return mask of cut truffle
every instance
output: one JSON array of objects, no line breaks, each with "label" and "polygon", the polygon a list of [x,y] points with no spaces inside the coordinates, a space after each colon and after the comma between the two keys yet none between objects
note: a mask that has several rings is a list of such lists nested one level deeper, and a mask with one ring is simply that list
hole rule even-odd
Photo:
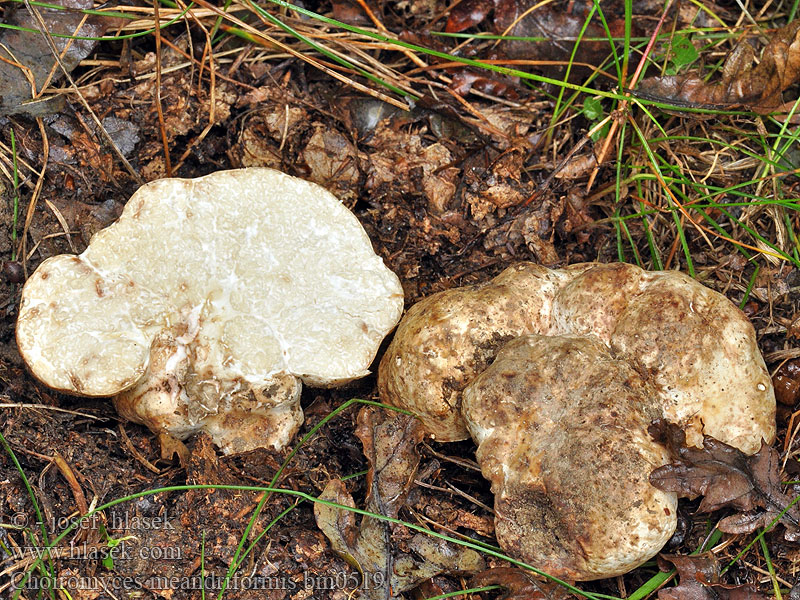
[{"label": "cut truffle", "polygon": [[117,396],[117,405],[123,416],[180,438],[204,428],[227,453],[262,446],[280,448],[290,440],[303,418],[298,404],[301,380],[311,386],[339,385],[365,375],[383,337],[392,329],[402,313],[403,293],[398,279],[374,252],[369,239],[354,215],[329,192],[314,184],[269,169],[253,168],[218,172],[195,180],[165,179],[146,184],[129,200],[118,222],[95,235],[86,251],[78,256],[59,255],[44,261],[24,286],[16,335],[20,352],[34,374],[47,385],[66,392],[90,396]]}]

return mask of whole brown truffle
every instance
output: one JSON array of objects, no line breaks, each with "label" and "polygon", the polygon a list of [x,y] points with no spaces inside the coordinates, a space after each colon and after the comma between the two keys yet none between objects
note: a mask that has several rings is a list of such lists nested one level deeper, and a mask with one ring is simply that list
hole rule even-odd
[{"label": "whole brown truffle", "polygon": [[525,262],[506,270],[488,284],[446,291],[424,300],[408,311],[380,365],[379,386],[382,400],[418,413],[430,433],[440,441],[463,439],[468,431],[479,446],[477,458],[494,491],[498,542],[511,554],[555,575],[580,581],[623,574],[653,556],[672,533],[675,525],[675,498],[650,486],[649,473],[669,460],[665,450],[647,436],[647,427],[654,418],[665,418],[685,430],[689,443],[701,444],[703,435],[711,435],[750,454],[775,437],[775,395],[750,322],[727,298],[678,272],[649,273],[630,264],[582,264],[551,271]]}]

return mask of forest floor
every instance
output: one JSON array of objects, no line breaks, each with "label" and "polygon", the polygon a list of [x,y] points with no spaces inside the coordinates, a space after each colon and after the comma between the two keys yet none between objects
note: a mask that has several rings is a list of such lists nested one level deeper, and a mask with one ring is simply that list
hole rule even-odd
[{"label": "forest floor", "polygon": [[[0,77],[0,430],[8,445],[0,451],[0,597],[10,597],[25,578],[19,598],[198,598],[203,573],[212,598],[236,556],[238,577],[229,580],[224,598],[350,598],[362,578],[357,569],[335,553],[317,526],[308,497],[213,486],[274,486],[317,497],[332,478],[345,478],[358,507],[365,501],[367,461],[354,431],[361,404],[349,404],[297,448],[222,457],[205,436],[188,439],[189,462],[161,459],[158,440],[146,428],[121,421],[109,401],[56,394],[30,376],[17,352],[14,331],[22,283],[45,257],[84,250],[93,234],[115,220],[132,193],[144,182],[166,176],[195,177],[223,169],[264,165],[317,182],[338,196],[359,218],[378,253],[404,284],[406,306],[443,289],[486,281],[517,260],[557,267],[584,261],[626,261],[650,269],[680,269],[731,299],[750,319],[779,392],[777,449],[787,483],[800,476],[800,224],[797,96],[800,54],[795,2],[690,2],[608,2],[495,0],[461,0],[449,6],[438,0],[334,0],[300,5],[301,12],[279,2],[173,3],[102,6],[103,17],[83,0],[57,0],[55,6],[32,5],[41,21],[22,3],[2,2],[3,20],[23,29],[0,29],[0,42],[29,67],[28,78],[4,56]],[[473,443],[440,444],[423,441],[419,471],[399,518],[448,535],[492,544],[494,529],[490,486],[475,469]],[[800,547],[778,526],[764,533],[712,536],[727,587],[687,587],[673,597],[696,600],[755,594],[799,600]],[[653,561],[625,576],[578,585],[592,598],[642,598],[676,582]],[[351,398],[378,401],[374,375],[344,389],[303,391],[304,435]],[[679,529],[664,551],[685,556],[702,547],[725,511],[698,514],[698,501],[681,501]],[[404,594],[408,598],[435,598],[470,588],[470,577],[444,574]],[[53,63],[50,41],[34,31],[43,24],[69,37],[52,37],[71,80]],[[116,501],[86,524],[55,541],[80,514]],[[494,584],[453,598],[490,599],[507,593]],[[532,597],[532,583],[511,577],[516,583],[508,597]],[[576,592],[544,586],[537,593],[549,598]],[[410,536],[397,527],[394,542],[402,549]],[[249,590],[247,577],[261,577],[262,591]],[[42,560],[36,553],[52,542],[56,549]],[[253,552],[236,554],[244,535]],[[508,564],[487,554],[488,568]],[[39,102],[29,104],[32,78]],[[103,40],[68,39],[81,26],[80,36]]]}]

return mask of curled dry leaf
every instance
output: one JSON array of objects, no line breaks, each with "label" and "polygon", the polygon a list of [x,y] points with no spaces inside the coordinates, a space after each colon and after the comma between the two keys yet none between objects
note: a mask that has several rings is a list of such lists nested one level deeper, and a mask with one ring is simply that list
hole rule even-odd
[{"label": "curled dry leaf", "polygon": [[499,600],[562,600],[573,597],[564,587],[555,583],[540,581],[531,573],[518,568],[502,567],[495,567],[482,572],[471,579],[471,587],[481,587],[495,585],[503,586],[505,593],[499,597]]},{"label": "curled dry leaf", "polygon": [[[42,35],[19,29],[3,29],[0,35],[0,114],[14,114],[25,113],[36,117],[59,109],[57,103],[30,103],[32,88],[30,77],[34,81],[37,94],[46,83],[50,73],[54,72],[53,81],[59,80],[63,75],[55,60],[48,42]],[[80,10],[93,8],[93,0],[54,0],[49,7],[37,7],[48,32],[62,36],[99,37],[119,19],[83,14]],[[92,52],[97,42],[86,39],[73,39],[53,36],[52,40],[62,56],[62,62],[68,71],[73,69]],[[15,27],[40,30],[39,21],[20,3],[17,7],[7,8],[7,23]]]},{"label": "curled dry leaf", "polygon": [[681,497],[703,496],[698,512],[710,512],[726,507],[735,509],[741,512],[725,518],[719,523],[719,530],[728,533],[749,533],[760,527],[767,526],[780,515],[780,521],[786,528],[785,537],[790,540],[800,539],[800,514],[790,498],[781,491],[780,458],[776,451],[762,442],[761,449],[751,456],[710,436],[705,436],[702,448],[687,446],[684,432],[674,424],[659,420],[651,426],[650,433],[656,439],[667,445],[678,461],[654,470],[650,477],[651,484],[664,491],[676,492]]},{"label": "curled dry leaf", "polygon": [[723,68],[722,80],[715,83],[706,83],[700,73],[650,78],[642,81],[634,94],[639,97],[675,105],[697,108],[722,108],[729,109],[741,107],[763,114],[775,111],[783,105],[782,92],[800,79],[800,18],[774,32],[769,44],[765,47],[758,65],[753,67],[753,48],[744,40],[730,55]]},{"label": "curled dry leaf", "polygon": [[658,593],[658,600],[767,600],[767,597],[748,585],[727,585],[720,582],[720,564],[716,556],[709,552],[703,554],[688,556],[662,554],[659,561],[664,569],[668,570],[670,566],[664,563],[671,563],[678,570],[679,584],[671,588],[662,589]]},{"label": "curled dry leaf", "polygon": [[[363,517],[359,525],[354,512],[317,503],[314,509],[317,524],[330,541],[333,549],[359,570],[363,577],[363,597],[371,599],[387,599],[416,586],[423,581],[441,573],[477,573],[485,567],[479,553],[420,533],[412,536],[407,543],[408,552],[400,551],[393,539],[393,532],[403,527],[370,517]],[[390,517],[397,517],[405,503],[416,473],[420,458],[416,448],[425,433],[418,419],[400,413],[387,417],[377,409],[366,408],[359,413],[356,434],[361,440],[370,466],[367,477],[367,493],[365,510]],[[356,507],[342,480],[331,480],[319,498],[346,506]]]},{"label": "curled dry leaf", "polygon": [[454,74],[451,89],[460,95],[465,97],[473,88],[484,93],[513,100],[519,99],[520,94],[517,90],[517,83],[509,77],[505,77],[497,74],[491,77],[486,77],[485,73],[479,73],[475,71],[467,69],[463,69],[458,71]]}]

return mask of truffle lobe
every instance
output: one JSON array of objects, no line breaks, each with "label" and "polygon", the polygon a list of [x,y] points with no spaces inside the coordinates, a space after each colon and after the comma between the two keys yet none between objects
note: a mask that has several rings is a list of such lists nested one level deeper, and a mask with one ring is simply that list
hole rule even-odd
[{"label": "truffle lobe", "polygon": [[626,361],[615,358],[597,338],[529,335],[510,341],[499,353],[494,362],[464,389],[463,410],[470,431],[478,444],[477,459],[495,494],[496,535],[503,550],[557,577],[575,580],[590,580],[624,574],[654,556],[675,531],[677,496],[656,489],[649,482],[650,471],[669,462],[668,451],[649,437],[647,427],[661,413],[650,386]]},{"label": "truffle lobe", "polygon": [[587,267],[579,266],[571,270],[555,271],[530,263],[521,263],[505,270],[488,283],[451,289],[430,296],[412,306],[402,320],[389,347],[381,360],[378,376],[378,388],[382,401],[411,411],[420,417],[428,431],[440,442],[456,441],[469,438],[469,434],[460,413],[461,393],[465,386],[489,364],[502,344],[523,334],[538,332],[548,327],[553,296],[558,288]]}]

